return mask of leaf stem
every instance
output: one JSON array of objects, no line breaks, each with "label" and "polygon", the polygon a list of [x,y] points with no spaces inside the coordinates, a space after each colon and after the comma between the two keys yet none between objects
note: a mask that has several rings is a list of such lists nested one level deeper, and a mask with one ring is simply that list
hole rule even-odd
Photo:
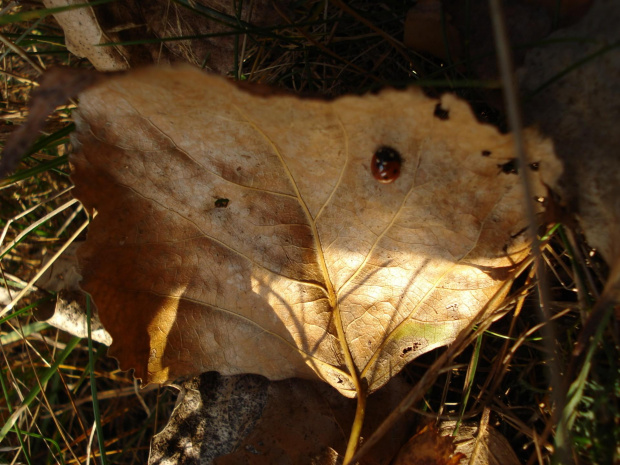
[{"label": "leaf stem", "polygon": [[348,465],[356,452],[365,416],[367,395],[367,389],[358,381],[355,389],[360,388],[357,392],[357,402],[356,411],[344,458],[343,465]]}]

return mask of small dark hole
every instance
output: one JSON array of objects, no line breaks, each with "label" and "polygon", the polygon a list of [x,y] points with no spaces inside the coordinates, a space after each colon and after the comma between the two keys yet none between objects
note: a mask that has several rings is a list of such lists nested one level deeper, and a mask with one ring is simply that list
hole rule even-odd
[{"label": "small dark hole", "polygon": [[228,205],[230,201],[229,199],[225,198],[219,198],[215,200],[215,207],[218,208],[226,208]]},{"label": "small dark hole", "polygon": [[508,174],[518,174],[518,164],[516,159],[512,159],[507,162],[503,164],[496,165],[500,168],[503,173]]},{"label": "small dark hole", "polygon": [[445,120],[449,119],[449,111],[442,108],[440,103],[436,104],[434,112],[434,116],[442,120]]},{"label": "small dark hole", "polygon": [[539,162],[533,162],[535,163],[531,163],[529,166],[532,171],[538,171],[539,169]]},{"label": "small dark hole", "polygon": [[484,150],[481,152],[482,156],[483,156],[487,157],[491,155],[492,153],[492,152],[488,150]]},{"label": "small dark hole", "polygon": [[404,357],[405,355],[413,350],[413,347],[411,346],[404,348],[402,352],[401,357]]}]

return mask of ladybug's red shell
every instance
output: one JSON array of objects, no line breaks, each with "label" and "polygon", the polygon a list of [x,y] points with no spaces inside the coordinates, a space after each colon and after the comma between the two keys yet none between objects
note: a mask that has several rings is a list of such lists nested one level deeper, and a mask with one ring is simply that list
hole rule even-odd
[{"label": "ladybug's red shell", "polygon": [[376,150],[372,158],[371,169],[373,176],[376,180],[382,183],[391,183],[399,177],[401,169],[402,161],[400,154],[394,149],[390,147],[383,146]]}]

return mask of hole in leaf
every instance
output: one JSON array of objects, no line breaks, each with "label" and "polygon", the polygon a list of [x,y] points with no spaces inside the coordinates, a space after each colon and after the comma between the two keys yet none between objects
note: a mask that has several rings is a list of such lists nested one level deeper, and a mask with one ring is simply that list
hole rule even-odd
[{"label": "hole in leaf", "polygon": [[440,103],[436,104],[434,112],[434,116],[442,120],[445,120],[449,119],[449,111],[442,108]]},{"label": "hole in leaf", "polygon": [[404,357],[405,355],[413,350],[413,346],[409,346],[404,348],[401,354],[401,357]]},{"label": "hole in leaf", "polygon": [[219,198],[215,200],[215,207],[218,208],[226,208],[228,205],[230,201],[229,199],[225,198]]},{"label": "hole in leaf", "polygon": [[518,163],[516,159],[512,159],[507,162],[503,164],[499,164],[497,165],[501,170],[503,173],[508,174],[518,174]]}]

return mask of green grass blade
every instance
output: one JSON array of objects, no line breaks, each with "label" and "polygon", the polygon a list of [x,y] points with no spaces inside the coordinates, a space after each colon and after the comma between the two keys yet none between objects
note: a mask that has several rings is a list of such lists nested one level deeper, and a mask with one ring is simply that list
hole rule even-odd
[{"label": "green grass blade", "polygon": [[49,170],[63,165],[68,163],[68,155],[64,155],[57,158],[41,163],[34,167],[19,172],[0,181],[0,188],[2,188],[23,180],[32,177]]},{"label": "green grass blade", "polygon": [[0,344],[4,345],[16,342],[29,335],[43,330],[49,328],[50,326],[49,324],[43,321],[37,321],[23,326],[20,331],[14,331],[10,333],[0,336]]},{"label": "green grass blade", "polygon": [[40,377],[40,384],[38,383],[33,387],[25,398],[20,407],[8,418],[6,422],[0,430],[0,442],[5,438],[8,433],[12,429],[19,417],[23,412],[33,401],[40,392],[40,386],[48,382],[57,371],[59,367],[75,348],[82,339],[78,337],[73,337],[67,344],[64,350],[60,353],[55,361]]}]

